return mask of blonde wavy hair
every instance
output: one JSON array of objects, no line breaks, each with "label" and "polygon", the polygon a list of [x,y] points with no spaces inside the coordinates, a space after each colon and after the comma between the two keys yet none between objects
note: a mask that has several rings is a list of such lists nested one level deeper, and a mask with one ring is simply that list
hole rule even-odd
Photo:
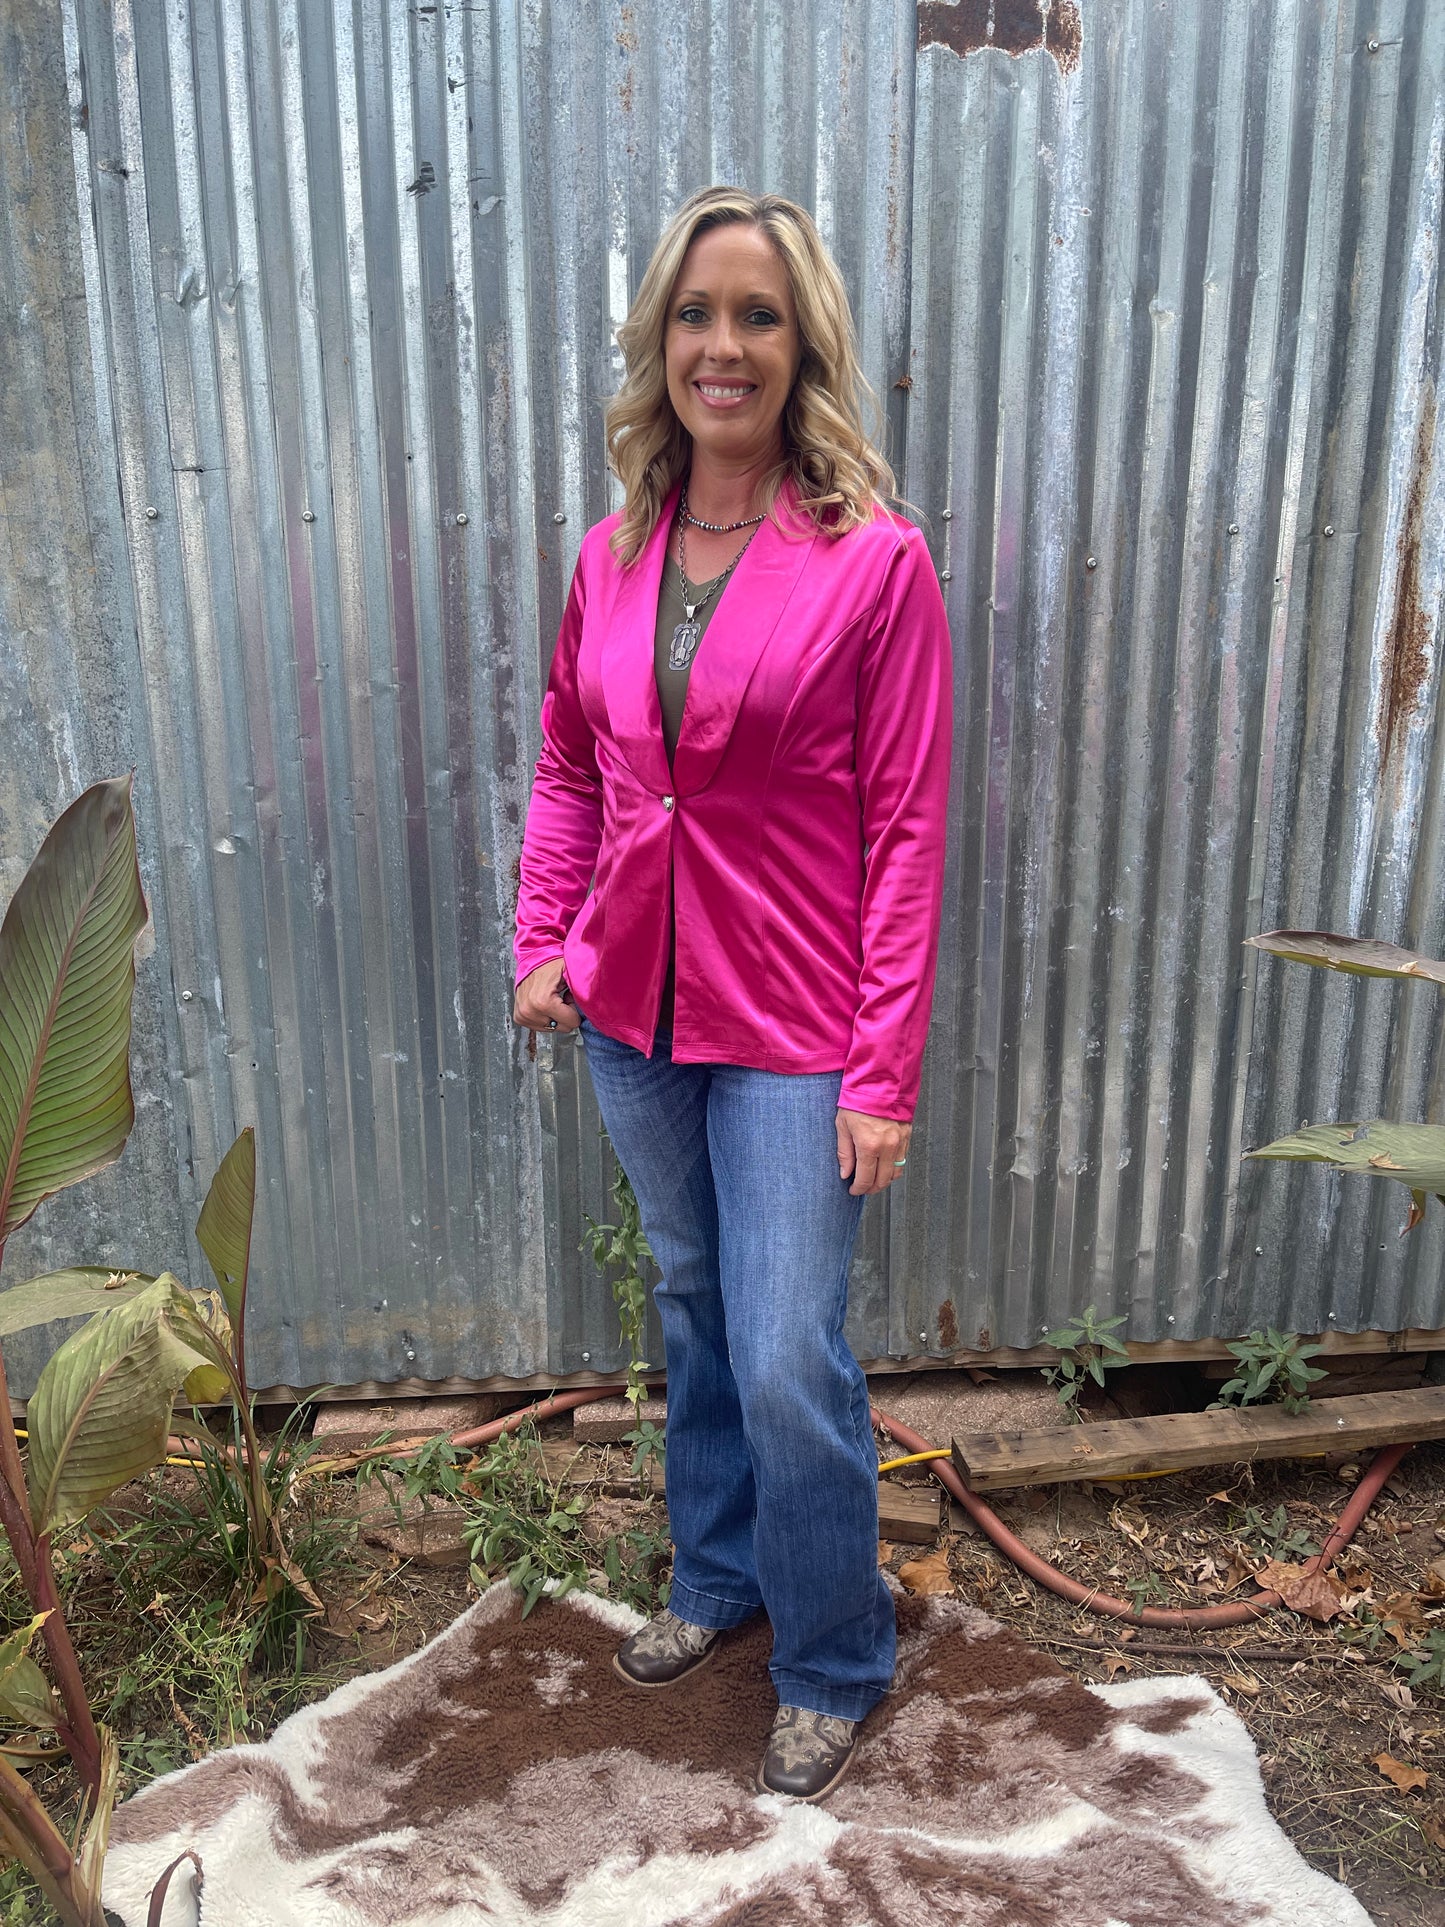
[{"label": "blonde wavy hair", "polygon": [[800,366],[782,417],[784,457],[764,480],[757,507],[770,512],[783,483],[792,482],[796,508],[817,527],[835,535],[870,521],[876,508],[896,496],[893,472],[863,420],[863,404],[881,421],[876,397],[861,373],[851,312],[843,280],[806,210],[784,198],[715,185],[692,194],[669,222],[656,245],[626,320],[617,331],[627,370],[621,387],[605,411],[609,463],[623,486],[626,503],[611,545],[624,565],[636,561],[654,528],[669,492],[688,467],[692,440],[674,412],[668,393],[664,345],[670,298],[686,253],[696,237],[712,229],[736,223],[753,225],[769,239],[789,276],[799,331]]}]

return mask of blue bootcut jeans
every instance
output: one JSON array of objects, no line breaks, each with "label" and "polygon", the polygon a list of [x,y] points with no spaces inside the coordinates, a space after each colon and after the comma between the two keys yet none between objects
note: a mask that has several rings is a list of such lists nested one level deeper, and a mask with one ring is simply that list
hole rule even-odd
[{"label": "blue bootcut jeans", "polygon": [[842,1073],[783,1074],[730,1065],[673,1064],[670,1033],[659,1032],[651,1060],[583,1019],[582,1034],[592,1081],[609,1137],[637,1195],[643,1227],[663,1275],[656,1296],[666,1347],[667,1394],[666,1492],[675,1556],[671,1609],[704,1628],[732,1628],[764,1606],[775,1636],[770,1671],[780,1702],[847,1719],[862,1717],[890,1689],[895,1653],[894,1606],[877,1564],[877,1459],[871,1432],[866,1381],[843,1336],[849,1262],[863,1206],[838,1174],[835,1122]]}]

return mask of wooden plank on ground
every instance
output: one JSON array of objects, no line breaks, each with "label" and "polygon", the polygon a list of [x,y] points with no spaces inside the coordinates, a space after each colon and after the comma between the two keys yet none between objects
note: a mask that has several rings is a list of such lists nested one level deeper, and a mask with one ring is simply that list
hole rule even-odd
[{"label": "wooden plank on ground", "polygon": [[903,1486],[886,1480],[879,1480],[879,1537],[901,1543],[932,1544],[937,1536],[940,1524],[942,1494],[936,1485]]},{"label": "wooden plank on ground", "polygon": [[1046,1429],[1028,1433],[979,1433],[953,1439],[954,1465],[969,1485],[979,1491],[1089,1479],[1107,1479],[1127,1472],[1190,1468],[1445,1438],[1445,1385],[1332,1399],[1294,1417],[1276,1406],[1174,1414]]}]

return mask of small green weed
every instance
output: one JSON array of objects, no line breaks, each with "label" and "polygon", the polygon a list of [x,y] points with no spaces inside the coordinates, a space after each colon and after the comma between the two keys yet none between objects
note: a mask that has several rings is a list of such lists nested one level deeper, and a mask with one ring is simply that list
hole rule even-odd
[{"label": "small green weed", "polygon": [[623,1436],[623,1442],[634,1447],[630,1468],[631,1476],[638,1481],[639,1489],[645,1496],[650,1496],[653,1488],[653,1470],[663,1471],[665,1467],[665,1429],[657,1427],[652,1420],[644,1420]]},{"label": "small green weed", "polygon": [[588,1217],[588,1234],[582,1248],[590,1251],[594,1264],[605,1275],[613,1272],[612,1285],[622,1336],[629,1353],[626,1396],[637,1410],[647,1395],[643,1375],[650,1367],[642,1352],[648,1290],[640,1267],[653,1256],[642,1228],[637,1200],[627,1175],[619,1164],[611,1194],[619,1216],[616,1224],[600,1224]]},{"label": "small green weed", "polygon": [[626,1533],[608,1538],[603,1549],[603,1564],[610,1595],[649,1617],[666,1606],[670,1593],[670,1582],[667,1576],[671,1564],[672,1547],[664,1513],[658,1523],[648,1522]]},{"label": "small green weed", "polygon": [[1092,1304],[1075,1320],[1046,1334],[1045,1342],[1060,1352],[1059,1364],[1043,1368],[1043,1374],[1050,1385],[1056,1388],[1057,1396],[1071,1423],[1080,1420],[1079,1399],[1089,1379],[1103,1387],[1106,1371],[1128,1363],[1128,1351],[1112,1334],[1127,1321],[1123,1315],[1100,1320]]},{"label": "small green weed", "polygon": [[1246,1340],[1231,1342],[1227,1347],[1241,1369],[1222,1386],[1213,1409],[1258,1402],[1271,1395],[1291,1414],[1302,1413],[1310,1407],[1309,1386],[1327,1374],[1306,1362],[1324,1349],[1321,1345],[1303,1343],[1297,1333],[1286,1334],[1271,1328],[1250,1333]]},{"label": "small green weed", "polygon": [[588,1506],[584,1494],[563,1502],[560,1483],[552,1484],[544,1474],[534,1428],[528,1427],[496,1439],[467,1475],[465,1501],[475,1518],[464,1530],[475,1582],[481,1586],[504,1571],[523,1597],[523,1617],[531,1611],[551,1581],[559,1598],[587,1581],[588,1565],[579,1523]]},{"label": "small green weed", "polygon": [[1394,1655],[1394,1664],[1408,1670],[1408,1683],[1412,1689],[1427,1689],[1434,1693],[1445,1695],[1445,1627],[1436,1626],[1430,1629],[1417,1648]]},{"label": "small green weed", "polygon": [[1169,1592],[1157,1575],[1150,1570],[1141,1575],[1125,1579],[1124,1590],[1129,1594],[1136,1612],[1141,1612],[1150,1604],[1166,1602],[1171,1598]]},{"label": "small green weed", "polygon": [[1321,1552],[1321,1546],[1311,1539],[1302,1527],[1293,1527],[1286,1506],[1280,1504],[1268,1519],[1258,1507],[1249,1504],[1232,1523],[1232,1529],[1254,1549],[1262,1551],[1271,1559],[1287,1562],[1307,1559]]}]

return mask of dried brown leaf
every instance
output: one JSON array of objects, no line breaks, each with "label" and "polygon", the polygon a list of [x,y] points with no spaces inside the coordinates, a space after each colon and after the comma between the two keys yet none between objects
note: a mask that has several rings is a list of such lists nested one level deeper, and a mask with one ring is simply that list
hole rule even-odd
[{"label": "dried brown leaf", "polygon": [[1416,1702],[1411,1687],[1402,1681],[1390,1679],[1381,1683],[1381,1690],[1385,1698],[1400,1709],[1413,1708]]},{"label": "dried brown leaf", "polygon": [[1428,1774],[1423,1770],[1400,1761],[1383,1752],[1372,1757],[1379,1772],[1402,1792],[1423,1789],[1428,1783]]},{"label": "dried brown leaf", "polygon": [[907,1562],[899,1570],[898,1579],[909,1592],[924,1595],[952,1593],[954,1589],[946,1551],[939,1550]]},{"label": "dried brown leaf", "polygon": [[1325,1623],[1341,1613],[1344,1589],[1340,1582],[1323,1572],[1302,1565],[1268,1560],[1255,1575],[1261,1587],[1278,1592],[1286,1605],[1303,1616]]},{"label": "dried brown leaf", "polygon": [[1112,1655],[1103,1662],[1104,1668],[1111,1683],[1119,1672],[1129,1673],[1135,1669],[1132,1661],[1118,1655]]},{"label": "dried brown leaf", "polygon": [[1439,1851],[1445,1854],[1445,1806],[1436,1808],[1422,1817],[1419,1822],[1421,1830],[1428,1842]]},{"label": "dried brown leaf", "polygon": [[1250,1676],[1234,1672],[1222,1675],[1223,1683],[1235,1691],[1250,1697],[1256,1697],[1261,1691],[1260,1681]]}]

